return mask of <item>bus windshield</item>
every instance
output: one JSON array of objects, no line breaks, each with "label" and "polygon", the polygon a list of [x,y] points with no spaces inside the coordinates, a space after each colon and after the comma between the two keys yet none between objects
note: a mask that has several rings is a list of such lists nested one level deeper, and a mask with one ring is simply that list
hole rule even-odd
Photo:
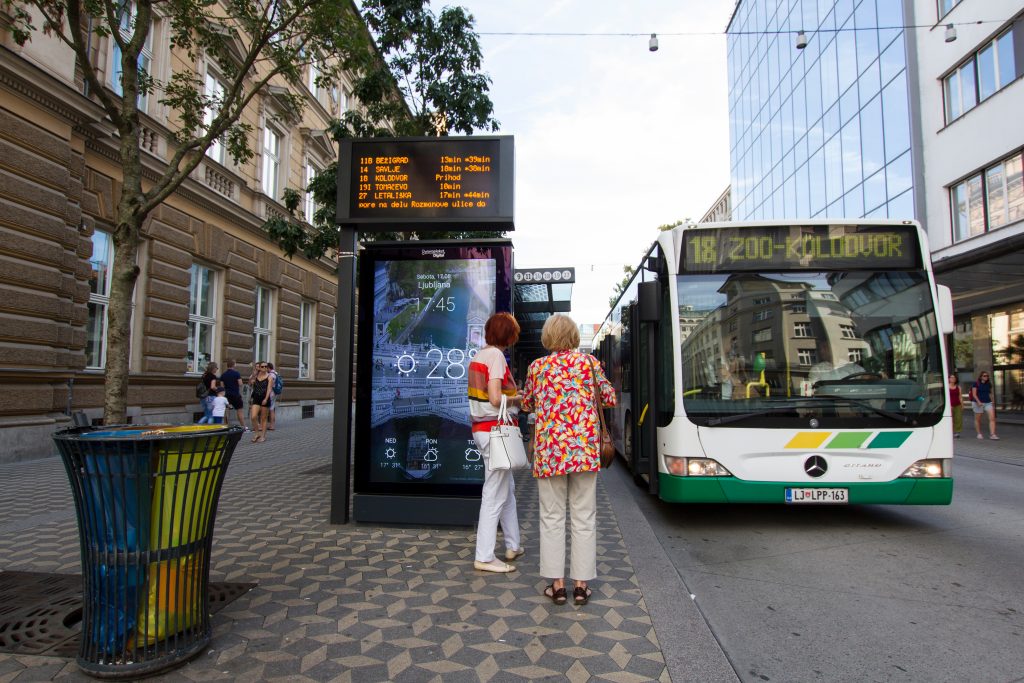
[{"label": "bus windshield", "polygon": [[945,402],[938,330],[926,271],[918,269],[896,271],[786,272],[744,272],[677,275],[682,369],[682,400],[687,417],[698,425],[743,427],[823,427],[890,428],[935,425],[941,417]]}]

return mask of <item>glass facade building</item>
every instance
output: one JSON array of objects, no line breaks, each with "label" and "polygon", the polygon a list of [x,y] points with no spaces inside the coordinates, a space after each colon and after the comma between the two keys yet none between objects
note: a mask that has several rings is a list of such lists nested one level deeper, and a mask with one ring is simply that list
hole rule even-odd
[{"label": "glass facade building", "polygon": [[[802,218],[915,218],[905,23],[902,0],[739,0],[727,31],[728,49],[732,215],[736,221]],[[797,33],[803,30],[808,41],[804,50],[796,47]]]}]

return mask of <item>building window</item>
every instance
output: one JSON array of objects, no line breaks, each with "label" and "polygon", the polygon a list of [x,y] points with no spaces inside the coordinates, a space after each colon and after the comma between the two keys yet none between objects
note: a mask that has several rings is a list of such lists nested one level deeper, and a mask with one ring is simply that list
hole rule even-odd
[{"label": "building window", "polygon": [[957,5],[962,1],[960,0],[939,0],[939,18],[943,17],[953,9]]},{"label": "building window", "polygon": [[[138,13],[137,3],[131,2],[119,6],[121,13],[119,33],[123,40],[130,41],[134,32]],[[117,41],[111,38],[110,43],[112,47],[111,54],[112,62],[110,71],[111,77],[111,87],[116,94],[123,95],[123,90],[121,81],[122,71],[122,53]],[[149,30],[138,58],[137,69],[140,73],[152,74],[153,50],[153,35],[156,29],[156,23],[151,21]],[[140,111],[147,111],[148,97],[146,93],[140,92],[137,98],[137,106]]]},{"label": "building window", "polygon": [[816,364],[818,361],[816,349],[800,349],[797,353],[798,363],[803,366],[808,366]]},{"label": "building window", "polygon": [[215,284],[213,271],[201,265],[193,264],[190,273],[191,279],[188,330],[187,372],[202,373],[213,356],[213,341],[216,322],[215,313]]},{"label": "building window", "polygon": [[1019,152],[996,163],[950,188],[950,195],[954,241],[960,241],[1024,219],[1024,155]]},{"label": "building window", "polygon": [[803,338],[809,338],[812,336],[811,331],[811,326],[809,322],[794,322],[794,337]]},{"label": "building window", "polygon": [[861,363],[863,356],[863,349],[858,348],[856,349],[850,349],[848,352],[848,361],[852,363]]},{"label": "building window", "polygon": [[281,164],[281,147],[282,135],[272,127],[268,125],[264,130],[262,156],[262,192],[271,198],[277,201]]},{"label": "building window", "polygon": [[[204,128],[209,128],[223,103],[225,92],[225,86],[209,69],[205,75],[204,94],[209,102],[203,113]],[[222,139],[218,137],[211,144],[206,151],[207,156],[221,164],[225,163],[225,146]]]},{"label": "building window", "polygon": [[842,338],[847,339],[855,339],[856,335],[855,328],[851,325],[844,324],[840,324],[839,327]]},{"label": "building window", "polygon": [[310,92],[314,98],[319,99],[320,89],[317,81],[320,77],[321,72],[319,68],[318,60],[314,59],[309,63],[308,74],[308,81],[307,85]]},{"label": "building window", "polygon": [[770,297],[755,297],[753,300],[753,305],[766,305],[770,303]]},{"label": "building window", "polygon": [[259,286],[256,290],[256,298],[254,316],[253,345],[253,362],[270,360],[271,356],[272,322],[272,293],[270,289]]},{"label": "building window", "polygon": [[1017,75],[1013,47],[1013,29],[1011,28],[987,44],[969,58],[944,79],[944,90],[946,118],[947,123],[956,119],[1016,79]]},{"label": "building window", "polygon": [[754,312],[753,315],[753,319],[755,322],[764,321],[772,317],[772,309],[762,309]]},{"label": "building window", "polygon": [[313,192],[309,188],[315,177],[323,170],[311,161],[307,161],[304,171],[304,186],[305,190],[304,203],[304,216],[307,223],[313,224],[317,206]]},{"label": "building window", "polygon": [[315,303],[304,301],[301,304],[299,335],[299,355],[298,378],[307,378],[310,376],[311,364],[311,351],[313,336],[313,330]]},{"label": "building window", "polygon": [[753,339],[754,343],[767,342],[771,341],[772,337],[772,332],[771,328],[765,328],[758,330],[754,331],[753,335]]},{"label": "building window", "polygon": [[795,314],[806,314],[806,304],[801,303],[799,304],[790,304],[789,309],[790,313]]},{"label": "building window", "polygon": [[92,237],[92,255],[90,259],[91,272],[89,277],[90,293],[88,308],[88,315],[86,345],[86,367],[96,369],[104,367],[105,363],[107,328],[107,314],[111,281],[111,266],[113,258],[113,246],[111,236],[106,232],[95,231]]}]

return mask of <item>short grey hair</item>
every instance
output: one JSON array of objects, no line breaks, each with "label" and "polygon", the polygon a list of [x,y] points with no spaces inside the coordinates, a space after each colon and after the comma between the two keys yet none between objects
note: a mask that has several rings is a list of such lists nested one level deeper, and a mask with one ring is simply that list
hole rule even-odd
[{"label": "short grey hair", "polygon": [[555,313],[546,320],[542,328],[541,339],[542,344],[547,351],[555,352],[578,348],[580,341],[579,329],[576,323],[567,314]]}]

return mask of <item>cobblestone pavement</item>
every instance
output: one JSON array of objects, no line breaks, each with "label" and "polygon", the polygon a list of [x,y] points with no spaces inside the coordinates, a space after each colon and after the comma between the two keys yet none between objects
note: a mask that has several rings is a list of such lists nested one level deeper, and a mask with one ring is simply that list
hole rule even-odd
[{"label": "cobblestone pavement", "polygon": [[[546,582],[537,574],[538,543],[535,487],[528,472],[517,475],[519,505],[526,555],[517,562],[521,570],[507,575],[486,574],[472,569],[475,532],[468,528],[381,527],[364,524],[329,525],[331,420],[317,419],[280,424],[264,444],[240,443],[229,468],[218,512],[211,577],[213,581],[254,582],[259,585],[215,615],[213,639],[209,651],[163,678],[168,680],[457,681],[560,680],[669,681],[669,676],[658,640],[604,486],[599,486],[598,581],[592,582],[596,593],[586,607],[556,606],[540,594]],[[80,573],[77,531],[67,478],[57,457],[0,466],[0,570]],[[0,655],[0,680],[85,679],[72,660],[55,657]]]}]

